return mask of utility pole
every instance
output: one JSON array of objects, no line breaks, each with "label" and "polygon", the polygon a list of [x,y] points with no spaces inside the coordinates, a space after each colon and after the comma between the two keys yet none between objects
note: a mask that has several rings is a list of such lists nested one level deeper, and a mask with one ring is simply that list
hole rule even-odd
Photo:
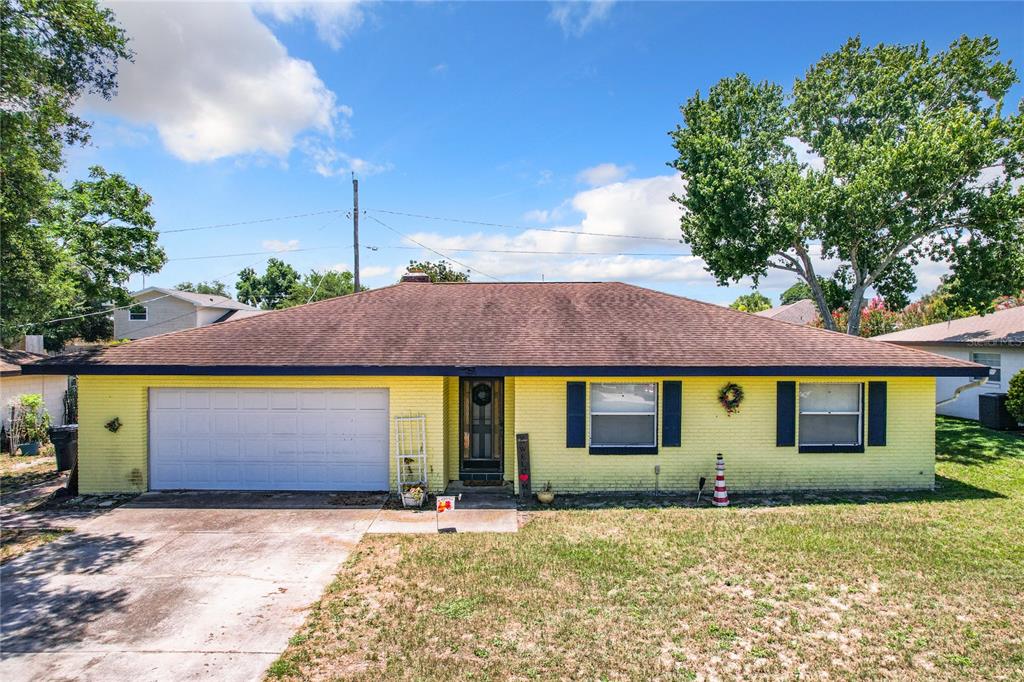
[{"label": "utility pole", "polygon": [[358,190],[358,180],[353,171],[352,175],[353,193],[353,219],[354,261],[354,292],[360,292],[359,255],[359,213]]}]

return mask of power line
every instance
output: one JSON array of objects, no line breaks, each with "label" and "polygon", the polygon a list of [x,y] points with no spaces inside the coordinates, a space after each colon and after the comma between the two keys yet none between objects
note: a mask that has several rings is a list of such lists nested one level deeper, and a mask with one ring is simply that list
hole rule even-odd
[{"label": "power line", "polygon": [[542,228],[465,219],[448,218],[383,209],[364,209],[370,211],[443,222],[456,223],[521,230],[530,230],[566,234],[612,238],[622,238],[657,241],[666,241],[682,243],[680,239],[665,237],[607,233],[589,232],[556,228]]},{"label": "power line", "polygon": [[[598,256],[622,256],[645,257],[693,257],[693,253],[661,253],[613,252],[563,251],[500,249],[487,249],[453,248],[450,251],[472,253],[522,254],[537,255],[575,255]],[[419,250],[419,247],[395,245],[384,245],[376,246],[366,245],[365,248],[375,251],[379,249],[394,249]]]},{"label": "power line", "polygon": [[504,281],[499,278],[489,274],[477,268],[472,268],[468,265],[422,243],[402,233],[396,229],[385,223],[375,216],[371,215],[369,217],[387,229],[431,252],[443,258],[451,261],[465,268],[469,271],[474,271],[499,282]]},{"label": "power line", "polygon": [[158,230],[162,234],[166,234],[215,229],[255,224],[310,217],[335,213],[344,213],[349,209],[329,209],[327,210],[282,216],[257,219],[192,227],[180,228],[165,230]]},{"label": "power line", "polygon": [[[138,302],[133,303],[121,306],[112,307],[97,311],[61,318],[57,318],[45,321],[28,323],[19,326],[23,328],[37,326],[41,326],[99,315],[111,314],[118,310],[128,309],[142,304]],[[260,259],[236,270],[214,277],[213,281],[224,279],[232,275],[237,274],[246,268],[253,267],[262,262],[267,260],[272,256],[268,255],[266,258]],[[180,318],[171,318],[170,320],[166,320],[139,328],[139,330],[148,328],[157,324],[163,324]],[[146,303],[173,296],[173,294],[166,294],[148,300],[144,302]]]},{"label": "power line", "polygon": [[186,257],[168,259],[167,262],[187,261],[225,258],[268,254],[268,257],[274,255],[288,253],[293,253],[335,249],[343,249],[352,248],[351,244],[347,245],[334,245],[314,247],[286,249],[271,251],[245,252],[237,253]]}]

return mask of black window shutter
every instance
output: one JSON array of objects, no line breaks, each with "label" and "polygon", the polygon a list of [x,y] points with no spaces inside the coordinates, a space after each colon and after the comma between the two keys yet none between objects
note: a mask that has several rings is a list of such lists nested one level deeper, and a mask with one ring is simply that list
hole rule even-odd
[{"label": "black window shutter", "polygon": [[787,447],[795,445],[796,427],[796,381],[778,381],[777,386],[776,447]]},{"label": "black window shutter", "polygon": [[567,382],[566,438],[566,448],[580,448],[585,447],[586,429],[586,382]]},{"label": "black window shutter", "polygon": [[868,446],[886,446],[887,414],[887,382],[881,381],[870,381],[868,385]]},{"label": "black window shutter", "polygon": [[677,447],[681,445],[681,398],[681,381],[663,381],[663,385],[662,426],[662,445],[666,447]]}]

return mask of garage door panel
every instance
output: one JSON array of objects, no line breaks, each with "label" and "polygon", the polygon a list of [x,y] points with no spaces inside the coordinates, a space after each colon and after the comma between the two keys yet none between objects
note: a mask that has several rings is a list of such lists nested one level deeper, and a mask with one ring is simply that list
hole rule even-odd
[{"label": "garage door panel", "polygon": [[388,391],[381,389],[152,389],[150,400],[150,472],[152,489],[353,490],[380,490],[388,488]]}]

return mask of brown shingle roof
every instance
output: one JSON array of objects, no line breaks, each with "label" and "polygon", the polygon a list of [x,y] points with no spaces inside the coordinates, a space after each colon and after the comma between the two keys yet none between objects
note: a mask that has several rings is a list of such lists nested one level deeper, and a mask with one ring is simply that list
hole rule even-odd
[{"label": "brown shingle roof", "polygon": [[23,365],[43,359],[47,356],[27,351],[0,348],[0,376],[9,376],[21,374]]},{"label": "brown shingle roof", "polygon": [[812,324],[817,320],[819,315],[817,306],[813,300],[809,299],[802,299],[793,303],[779,306],[755,313],[756,315],[773,319],[796,324]]},{"label": "brown shingle roof", "polygon": [[905,330],[875,337],[877,339],[892,343],[911,344],[959,344],[982,345],[1024,345],[1024,306],[997,311],[981,316],[974,316]]},{"label": "brown shingle roof", "polygon": [[32,372],[71,365],[80,373],[305,374],[329,373],[450,374],[457,373],[548,374],[574,373],[774,374],[794,372],[820,374],[867,373],[972,375],[987,371],[981,366],[940,356],[804,326],[798,326],[622,283],[486,283],[442,284],[405,283],[195,329],[149,337],[72,358],[55,358],[33,368]]}]

